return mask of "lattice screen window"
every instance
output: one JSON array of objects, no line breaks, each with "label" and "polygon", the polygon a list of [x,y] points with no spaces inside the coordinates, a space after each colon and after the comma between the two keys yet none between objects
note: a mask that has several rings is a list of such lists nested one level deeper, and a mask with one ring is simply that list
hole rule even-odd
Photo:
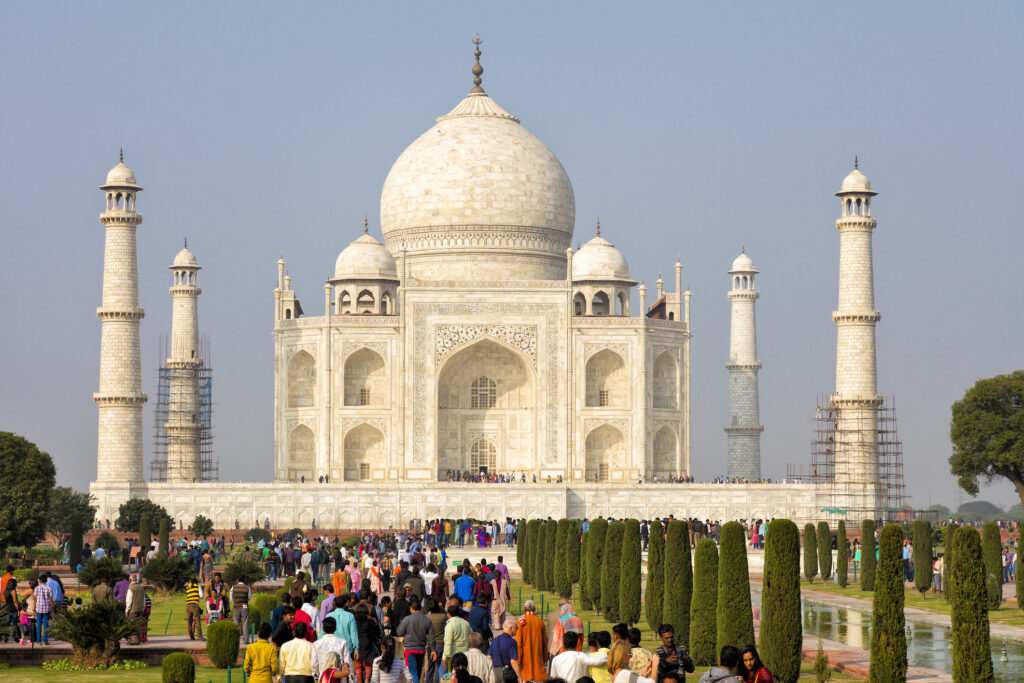
[{"label": "lattice screen window", "polygon": [[367,463],[360,463],[359,468],[359,476],[361,480],[370,480],[370,465]]},{"label": "lattice screen window", "polygon": [[496,404],[496,382],[485,376],[480,376],[471,384],[471,408],[478,409],[487,409],[494,408]]},{"label": "lattice screen window", "polygon": [[496,449],[493,443],[485,439],[478,439],[472,445],[470,451],[470,470],[473,472],[479,472],[482,467],[487,467],[489,472],[496,470]]},{"label": "lattice screen window", "polygon": [[599,464],[598,473],[600,481],[609,481],[609,465],[606,463]]},{"label": "lattice screen window", "polygon": [[599,407],[605,407],[609,406],[609,391],[605,389],[601,389],[599,392]]},{"label": "lattice screen window", "polygon": [[366,388],[361,388],[359,395],[359,406],[366,406],[370,405],[370,389]]}]

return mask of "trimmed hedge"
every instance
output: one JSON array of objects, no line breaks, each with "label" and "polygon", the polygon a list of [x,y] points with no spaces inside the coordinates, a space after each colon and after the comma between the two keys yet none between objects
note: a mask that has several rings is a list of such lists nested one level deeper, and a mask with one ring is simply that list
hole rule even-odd
[{"label": "trimmed hedge", "polygon": [[144,515],[140,518],[138,535],[140,550],[140,554],[139,558],[143,563],[151,545],[151,539],[150,518]]},{"label": "trimmed hedge", "polygon": [[884,527],[879,537],[879,556],[873,600],[869,680],[873,683],[888,683],[907,680],[907,649],[904,612],[904,590],[902,548],[903,532],[899,525],[891,524]]},{"label": "trimmed hedge", "polygon": [[73,572],[76,571],[77,567],[81,562],[83,547],[83,526],[81,520],[76,518],[72,520],[69,542],[69,567]]},{"label": "trimmed hedge", "polygon": [[623,521],[609,524],[605,544],[601,580],[601,603],[603,610],[603,615],[606,620],[613,622],[619,622],[619,599],[620,573],[624,525]]},{"label": "trimmed hedge", "polygon": [[746,531],[739,522],[728,522],[721,527],[720,542],[720,552],[718,564],[717,641],[716,652],[720,652],[725,645],[732,645],[740,649],[747,644],[754,643],[753,619],[746,547]]},{"label": "trimmed hedge", "polygon": [[533,586],[539,590],[547,590],[547,588],[544,556],[547,545],[548,526],[545,520],[540,520],[537,533],[536,540],[531,551]]},{"label": "trimmed hedge", "polygon": [[765,547],[765,561],[762,600],[762,614],[759,645],[762,659],[778,683],[794,683],[799,679],[803,638],[800,605],[800,538],[796,525],[788,519],[775,519],[769,524]]},{"label": "trimmed hedge", "polygon": [[525,547],[524,540],[526,524],[525,520],[521,519],[517,521],[516,534],[516,560],[517,564],[521,569],[524,565],[524,556],[523,552]]},{"label": "trimmed hedge", "polygon": [[836,571],[836,580],[839,586],[843,588],[848,587],[849,577],[849,543],[846,531],[845,521],[839,520],[837,528],[837,548]]},{"label": "trimmed hedge", "polygon": [[990,610],[999,608],[1002,597],[1002,572],[1001,539],[998,525],[994,522],[986,522],[982,530],[982,549],[986,574],[986,583],[988,594],[988,606]]},{"label": "trimmed hedge", "polygon": [[832,576],[831,532],[828,521],[819,521],[817,529],[817,545],[818,565],[822,581],[827,582]]},{"label": "trimmed hedge", "polygon": [[162,663],[162,683],[195,683],[195,665],[191,656],[183,652],[175,652],[164,657]]},{"label": "trimmed hedge", "polygon": [[693,572],[690,548],[690,535],[688,522],[673,519],[668,525],[665,548],[665,567],[663,617],[664,622],[673,626],[676,644],[688,647],[690,627],[689,618],[693,587]]},{"label": "trimmed hedge", "polygon": [[623,536],[621,548],[619,574],[619,603],[618,614],[619,620],[631,626],[639,622],[641,614],[641,576],[642,546],[639,521],[635,519],[629,519],[624,524]]},{"label": "trimmed hedge", "polygon": [[161,519],[159,523],[158,532],[158,543],[159,547],[157,551],[158,556],[166,557],[168,555],[169,541],[169,523],[167,519]]},{"label": "trimmed hedge", "polygon": [[592,602],[589,593],[588,570],[588,564],[587,560],[589,531],[582,534],[581,545],[581,552],[580,575],[579,581],[580,589],[580,603],[583,610],[592,610]]},{"label": "trimmed hedge", "polygon": [[960,527],[955,523],[951,523],[944,527],[944,534],[943,539],[944,545],[943,568],[943,574],[942,578],[943,586],[943,594],[947,602],[951,601],[952,595],[951,566],[953,562],[955,545],[954,540],[956,530]]},{"label": "trimmed hedge", "polygon": [[876,562],[877,564],[875,541],[874,537],[875,525],[873,520],[868,519],[862,521],[861,556],[861,590],[869,592],[874,590],[875,582]]},{"label": "trimmed hedge", "polygon": [[523,563],[521,567],[523,574],[523,580],[529,585],[534,586],[533,562],[534,556],[534,550],[539,532],[540,520],[532,519],[526,523],[526,531],[522,540],[524,544],[523,555]]},{"label": "trimmed hedge", "polygon": [[210,624],[207,633],[207,654],[212,664],[217,668],[225,668],[237,665],[240,646],[240,633],[238,625],[229,620],[221,620]]},{"label": "trimmed hedge", "polygon": [[648,626],[656,633],[661,624],[664,604],[665,568],[665,542],[663,536],[663,527],[660,519],[656,519],[651,523],[649,531],[647,579],[645,589],[645,608]]},{"label": "trimmed hedge", "polygon": [[555,559],[554,566],[554,587],[559,596],[568,599],[572,597],[572,583],[569,576],[568,539],[570,533],[570,523],[568,519],[562,518],[557,522]]},{"label": "trimmed hedge", "polygon": [[953,537],[952,566],[950,570],[950,579],[953,587],[951,616],[952,638],[953,679],[958,683],[994,680],[990,646],[989,620],[987,612],[988,601],[987,582],[987,572],[984,564],[980,539],[977,532],[971,527],[958,528]]},{"label": "trimmed hedge", "polygon": [[575,519],[569,519],[566,534],[566,551],[567,574],[571,590],[573,584],[575,584],[580,581],[581,563],[580,522]]},{"label": "trimmed hedge", "polygon": [[557,520],[548,520],[545,524],[546,528],[545,545],[543,554],[545,583],[546,590],[551,591],[556,591],[555,578],[555,565],[557,557],[557,546],[558,524]]},{"label": "trimmed hedge", "polygon": [[608,521],[602,518],[591,521],[589,529],[589,537],[587,553],[587,570],[588,592],[592,607],[599,612],[602,606],[601,599],[601,592],[602,564],[608,527]]},{"label": "trimmed hedge", "polygon": [[913,548],[914,552],[914,580],[915,588],[924,598],[928,589],[932,587],[932,528],[930,522],[926,520],[917,520],[914,524]]},{"label": "trimmed hedge", "polygon": [[712,666],[717,663],[716,639],[717,635],[716,620],[718,588],[718,551],[714,541],[709,538],[703,538],[698,541],[694,555],[694,568],[693,591],[690,612],[690,632],[689,645],[691,657],[697,666]]},{"label": "trimmed hedge", "polygon": [[270,594],[255,594],[249,602],[249,618],[250,624],[257,630],[261,623],[270,623],[271,612],[281,603],[280,598]]},{"label": "trimmed hedge", "polygon": [[818,575],[818,551],[815,527],[813,523],[807,523],[804,528],[803,541],[803,559],[804,575],[807,579],[809,583],[813,583],[813,579]]}]

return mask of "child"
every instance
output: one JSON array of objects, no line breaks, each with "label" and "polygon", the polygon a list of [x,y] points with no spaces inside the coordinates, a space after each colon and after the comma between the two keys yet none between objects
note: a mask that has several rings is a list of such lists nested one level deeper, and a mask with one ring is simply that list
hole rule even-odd
[{"label": "child", "polygon": [[211,591],[208,601],[207,610],[207,623],[209,624],[218,621],[222,618],[223,610],[223,600],[219,591]]},{"label": "child", "polygon": [[83,602],[81,597],[77,597],[74,601],[74,610],[78,611],[82,609],[83,607]]},{"label": "child", "polygon": [[[23,604],[19,612],[19,625],[20,629],[19,636],[19,645],[25,645],[31,643],[31,632],[29,629],[29,620],[27,604]],[[26,643],[26,636],[28,637],[28,641]]]}]

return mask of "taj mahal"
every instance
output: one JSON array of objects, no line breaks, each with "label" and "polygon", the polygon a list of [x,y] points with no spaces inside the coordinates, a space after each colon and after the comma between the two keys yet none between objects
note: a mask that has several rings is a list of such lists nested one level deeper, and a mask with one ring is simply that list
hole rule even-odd
[{"label": "taj mahal", "polygon": [[[880,317],[873,302],[871,185],[857,168],[841,184],[839,297],[836,390],[832,400],[840,420],[855,421],[864,435],[847,428],[835,451],[835,478],[830,483],[678,483],[691,474],[690,425],[691,291],[683,286],[683,266],[677,256],[668,288],[659,276],[652,290],[631,274],[625,255],[610,241],[625,237],[614,225],[577,230],[573,185],[555,154],[483,90],[478,43],[472,91],[404,150],[382,183],[379,240],[365,221],[338,255],[320,302],[299,301],[283,256],[276,264],[272,316],[267,322],[274,339],[273,482],[203,482],[197,444],[198,387],[187,373],[203,364],[199,342],[200,259],[186,247],[171,261],[170,291],[174,304],[167,366],[185,371],[173,380],[166,479],[146,482],[143,472],[142,378],[136,237],[143,219],[135,206],[142,188],[122,159],[100,188],[106,196],[101,332],[97,477],[91,486],[100,518],[115,518],[120,504],[132,497],[150,498],[187,523],[201,513],[220,527],[250,527],[268,518],[275,527],[400,527],[412,519],[536,517],[675,517],[821,519],[821,508],[876,509],[882,496],[870,432],[880,399],[875,385],[874,327]],[[731,343],[722,356],[729,385],[730,413],[722,418],[729,450],[714,454],[731,476],[754,482],[761,477],[755,308],[758,271],[744,249],[723,275],[724,297],[732,309]],[[453,472],[516,474],[513,484],[452,483]]]}]

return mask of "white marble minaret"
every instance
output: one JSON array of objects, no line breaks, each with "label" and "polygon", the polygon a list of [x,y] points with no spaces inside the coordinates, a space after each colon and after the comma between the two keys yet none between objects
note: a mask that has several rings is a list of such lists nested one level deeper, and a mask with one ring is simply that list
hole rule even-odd
[{"label": "white marble minaret", "polygon": [[841,198],[841,217],[835,223],[840,232],[840,254],[838,308],[832,316],[837,326],[836,391],[830,400],[837,411],[835,442],[835,484],[845,489],[846,505],[868,517],[881,502],[878,465],[878,410],[883,398],[877,393],[875,327],[881,316],[874,305],[872,233],[877,224],[870,211],[872,199],[876,194],[855,160],[855,168],[843,181],[837,196]]},{"label": "white marble minaret", "polygon": [[758,372],[762,364],[757,360],[755,303],[760,294],[755,288],[755,276],[759,273],[744,248],[734,261],[730,272],[732,287],[728,294],[731,306],[730,357],[726,367],[729,372],[729,421],[725,429],[728,436],[728,456],[727,475],[753,481],[761,477],[760,446],[760,435],[763,430],[759,417]]},{"label": "white marble minaret", "polygon": [[167,482],[200,482],[200,435],[202,426],[200,416],[200,391],[198,371],[204,363],[199,353],[197,296],[202,293],[197,282],[199,266],[193,253],[188,249],[186,240],[185,247],[176,256],[170,268],[173,274],[173,283],[169,291],[173,298],[170,357],[165,361],[170,373],[168,417],[165,427],[168,437]]},{"label": "white marble minaret", "polygon": [[106,193],[106,209],[99,217],[105,228],[105,246],[102,297],[102,305],[96,310],[101,322],[101,352],[99,390],[92,396],[99,409],[97,455],[97,482],[143,482],[142,406],[148,398],[142,391],[139,327],[145,311],[139,306],[136,233],[143,217],[135,211],[137,194],[141,190],[132,171],[123,164],[123,152],[120,163],[108,173],[105,184],[99,188]]}]

